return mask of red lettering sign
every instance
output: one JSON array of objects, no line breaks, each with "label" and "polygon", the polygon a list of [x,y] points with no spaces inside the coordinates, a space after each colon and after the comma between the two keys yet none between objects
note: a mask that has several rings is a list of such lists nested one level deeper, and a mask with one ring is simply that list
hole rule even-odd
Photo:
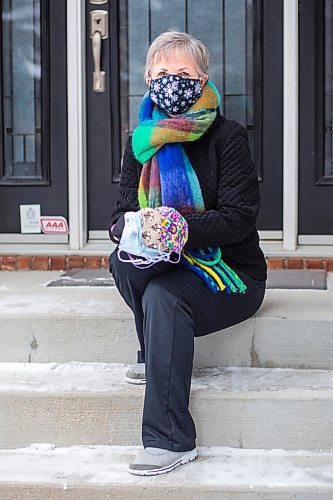
[{"label": "red lettering sign", "polygon": [[40,219],[40,223],[42,231],[45,234],[68,234],[69,231],[67,221],[64,217],[60,216],[41,216]]}]

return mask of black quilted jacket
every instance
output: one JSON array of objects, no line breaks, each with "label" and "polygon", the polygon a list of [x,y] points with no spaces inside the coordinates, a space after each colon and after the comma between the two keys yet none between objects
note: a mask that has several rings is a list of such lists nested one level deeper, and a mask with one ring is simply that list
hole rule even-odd
[{"label": "black quilted jacket", "polygon": [[[256,226],[256,221],[260,206],[260,195],[258,177],[251,156],[246,128],[238,122],[225,117],[218,112],[215,120],[201,138],[195,141],[182,143],[198,177],[202,192],[206,211],[202,214],[185,215],[189,228],[189,236],[185,248],[205,246],[220,246],[222,250],[222,259],[236,271],[240,270],[257,280],[267,280],[267,267],[264,255],[259,245],[259,238]],[[131,136],[129,136],[124,153],[119,189],[119,197],[109,217],[108,228],[111,240],[116,243],[110,229],[124,212],[139,210],[137,191],[142,165],[134,156],[131,144]]]}]

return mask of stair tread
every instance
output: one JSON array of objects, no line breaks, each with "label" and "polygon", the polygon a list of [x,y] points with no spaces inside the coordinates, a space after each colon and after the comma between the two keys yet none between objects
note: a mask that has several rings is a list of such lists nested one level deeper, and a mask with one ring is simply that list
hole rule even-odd
[{"label": "stair tread", "polygon": [[[273,398],[301,396],[303,399],[317,397],[333,397],[333,370],[315,369],[269,368],[235,367],[193,368],[191,391],[202,391],[207,394],[223,393],[223,397],[268,397]],[[140,386],[129,384],[123,380],[129,365],[121,363],[107,363],[71,361],[63,363],[26,363],[4,362],[0,363],[0,392],[12,392],[16,391],[37,393],[42,392],[62,393],[67,392],[88,392],[99,393],[119,391],[123,395],[130,395],[139,391],[144,391],[144,385]]]},{"label": "stair tread", "polygon": [[253,491],[267,488],[275,491],[289,489],[333,491],[333,452],[300,450],[294,451],[279,449],[243,449],[218,446],[206,447],[198,447],[198,458],[192,462],[178,468],[167,474],[147,478],[134,476],[127,471],[127,465],[142,447],[130,446],[81,445],[66,447],[56,447],[50,443],[32,443],[29,447],[13,449],[0,449],[0,487],[6,484],[60,485],[64,488],[72,486],[133,486],[137,489],[149,485],[149,489],[169,487],[176,489],[181,487],[190,488],[211,487],[223,489],[249,489]]},{"label": "stair tread", "polygon": [[[16,271],[15,273],[3,271],[2,276],[2,284],[0,288],[0,317],[19,317],[47,315],[69,316],[86,315],[94,317],[109,318],[132,318],[133,314],[120,295],[116,287],[52,287],[46,287],[49,282],[61,274],[57,271]],[[321,321],[333,321],[333,310],[332,306],[333,294],[333,272],[327,272],[327,290],[291,289],[267,289],[263,303],[254,317],[261,318],[272,318],[277,320],[294,319]]]}]

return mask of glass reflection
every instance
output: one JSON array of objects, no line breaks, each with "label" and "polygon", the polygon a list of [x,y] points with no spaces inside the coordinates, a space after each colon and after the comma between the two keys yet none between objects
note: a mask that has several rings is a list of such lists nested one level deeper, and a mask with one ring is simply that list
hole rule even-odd
[{"label": "glass reflection", "polygon": [[2,0],[2,23],[3,93],[2,97],[3,101],[4,167],[4,175],[6,179],[24,178],[41,178],[41,57],[40,34],[40,0]]}]

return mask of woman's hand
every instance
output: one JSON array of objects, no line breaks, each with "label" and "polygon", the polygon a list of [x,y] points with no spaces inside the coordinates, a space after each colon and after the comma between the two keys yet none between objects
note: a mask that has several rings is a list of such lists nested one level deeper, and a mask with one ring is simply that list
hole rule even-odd
[{"label": "woman's hand", "polygon": [[124,218],[124,214],[121,214],[119,218],[116,223],[112,225],[111,230],[111,232],[115,240],[120,241],[124,227],[125,223]]}]

